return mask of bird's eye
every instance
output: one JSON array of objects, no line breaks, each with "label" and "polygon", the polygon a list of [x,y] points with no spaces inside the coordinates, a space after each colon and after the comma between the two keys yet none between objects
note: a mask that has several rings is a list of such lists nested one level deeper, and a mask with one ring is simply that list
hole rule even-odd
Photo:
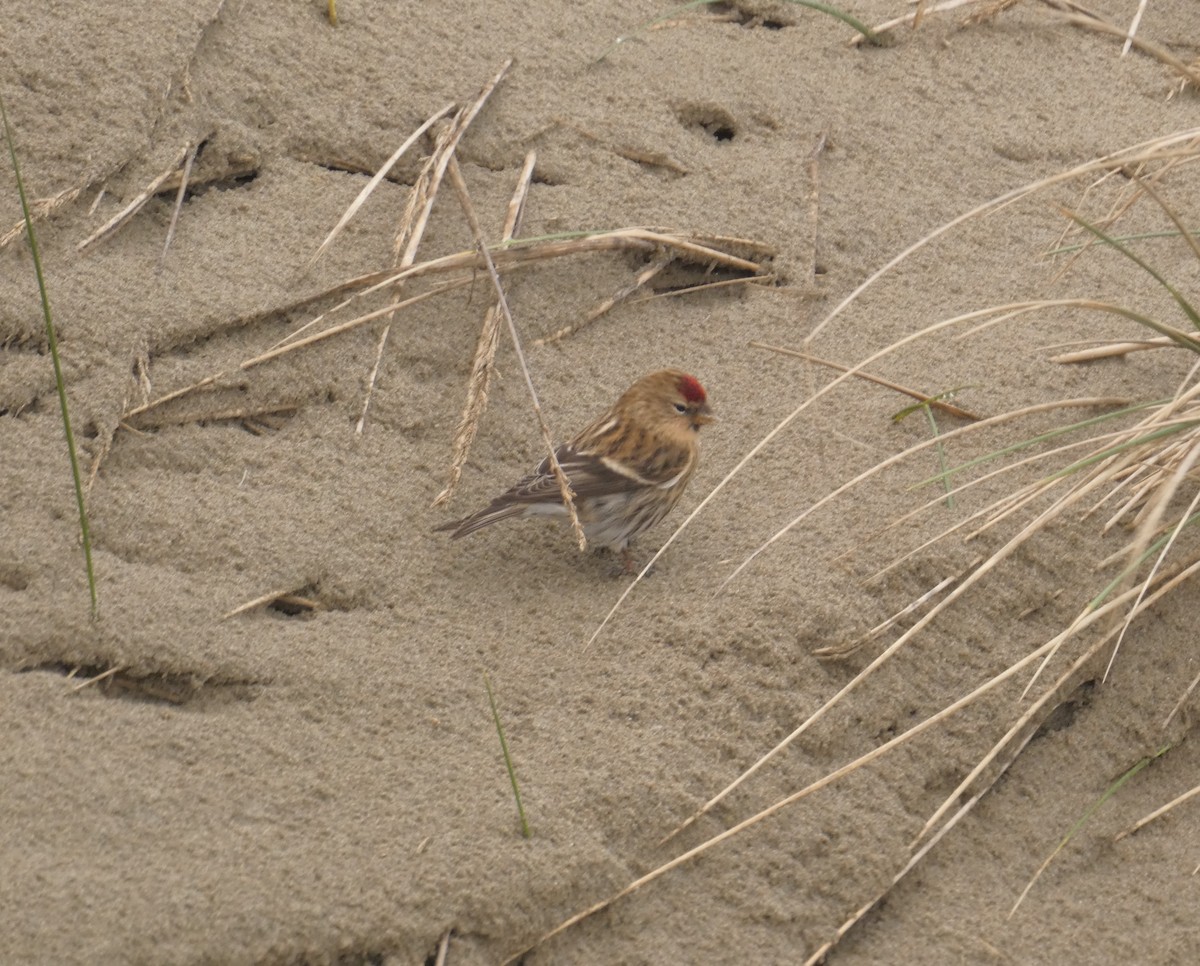
[{"label": "bird's eye", "polygon": [[681,414],[686,413],[687,409],[686,405],[682,403],[676,402],[674,405],[675,410]]}]

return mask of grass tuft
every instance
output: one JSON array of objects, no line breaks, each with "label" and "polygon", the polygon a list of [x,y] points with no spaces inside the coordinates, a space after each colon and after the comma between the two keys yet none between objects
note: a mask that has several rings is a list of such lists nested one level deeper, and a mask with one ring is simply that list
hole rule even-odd
[{"label": "grass tuft", "polygon": [[13,134],[2,97],[0,97],[0,118],[3,122],[4,134],[12,164],[41,301],[49,348],[53,364],[62,420],[69,456],[80,522],[81,536],[90,596],[91,614],[93,621],[98,617],[98,600],[91,548],[90,533],[78,458],[70,420],[64,379],[52,314],[31,213],[20,170]]}]

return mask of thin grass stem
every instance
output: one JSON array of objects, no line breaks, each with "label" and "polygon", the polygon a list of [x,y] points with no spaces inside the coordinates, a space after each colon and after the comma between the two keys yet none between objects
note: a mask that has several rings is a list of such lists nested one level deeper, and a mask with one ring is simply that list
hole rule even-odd
[{"label": "thin grass stem", "polygon": [[517,779],[498,711],[489,675],[485,672],[483,676],[492,715],[514,796],[524,838],[529,839],[531,834],[523,806]]},{"label": "thin grass stem", "polygon": [[0,97],[0,118],[3,122],[5,140],[8,147],[28,238],[33,265],[39,290],[49,349],[52,360],[64,432],[67,444],[78,511],[89,593],[92,620],[98,617],[98,597],[91,548],[90,531],[78,458],[70,418],[64,378],[52,313],[33,222],[21,174],[13,135],[2,97]]}]

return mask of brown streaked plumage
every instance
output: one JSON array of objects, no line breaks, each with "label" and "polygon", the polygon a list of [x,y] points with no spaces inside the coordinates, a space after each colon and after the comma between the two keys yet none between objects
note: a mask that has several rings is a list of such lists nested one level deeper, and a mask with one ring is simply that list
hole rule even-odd
[{"label": "brown streaked plumage", "polygon": [[[623,393],[614,405],[568,442],[557,447],[555,454],[574,491],[577,512],[589,544],[621,552],[627,571],[631,566],[629,543],[668,514],[682,494],[696,468],[699,454],[699,428],[714,419],[703,387],[693,376],[672,368],[645,375]],[[534,471],[476,513],[436,528],[453,531],[452,538],[460,538],[503,519],[536,516],[567,516],[548,456]]]}]

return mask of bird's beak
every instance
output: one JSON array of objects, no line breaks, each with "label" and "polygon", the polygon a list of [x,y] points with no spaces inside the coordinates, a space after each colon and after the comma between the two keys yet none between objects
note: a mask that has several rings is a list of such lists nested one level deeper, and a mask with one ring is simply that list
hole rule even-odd
[{"label": "bird's beak", "polygon": [[696,426],[700,426],[719,421],[717,417],[713,414],[711,409],[706,402],[693,416],[693,421]]}]

